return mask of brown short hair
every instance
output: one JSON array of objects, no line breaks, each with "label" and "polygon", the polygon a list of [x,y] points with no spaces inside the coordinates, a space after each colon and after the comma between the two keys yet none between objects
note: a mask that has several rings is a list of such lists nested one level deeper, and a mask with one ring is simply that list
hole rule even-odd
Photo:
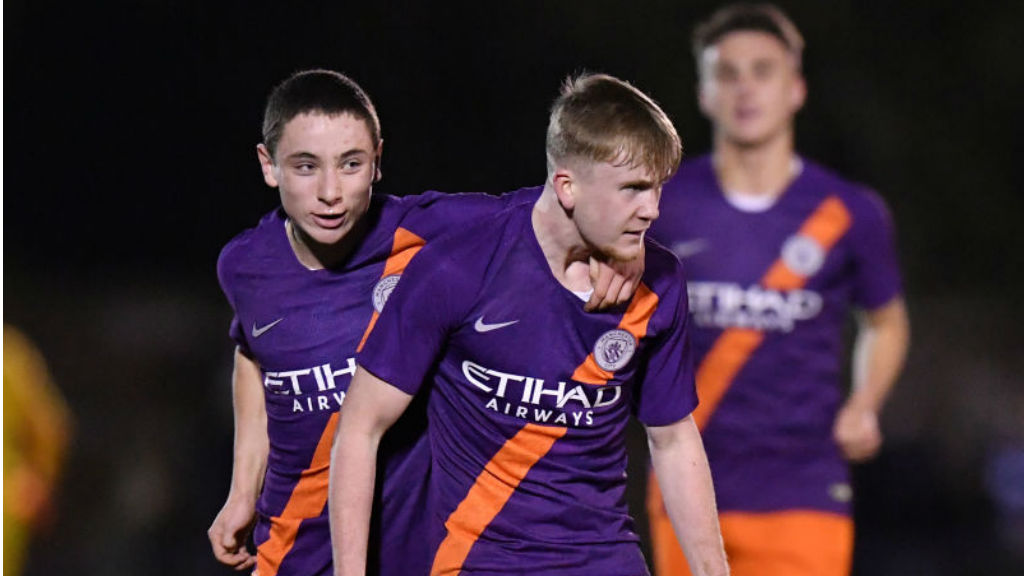
[{"label": "brown short hair", "polygon": [[644,166],[663,181],[672,176],[678,167],[682,156],[681,141],[671,121],[655,102],[642,92],[626,82],[605,74],[583,74],[567,78],[562,87],[561,93],[552,106],[547,134],[546,147],[550,172],[555,163],[577,158],[598,162],[621,162],[634,166]]},{"label": "brown short hair", "polygon": [[295,117],[302,114],[317,113],[333,116],[347,113],[365,122],[374,146],[379,144],[381,136],[380,123],[374,106],[368,96],[358,84],[345,75],[331,70],[314,69],[297,72],[274,88],[268,99],[264,114],[263,129],[263,142],[273,158],[285,125]]},{"label": "brown short hair", "polygon": [[737,3],[725,6],[714,12],[710,17],[695,28],[692,39],[693,52],[699,68],[704,50],[714,45],[724,36],[732,32],[743,31],[764,32],[778,39],[794,57],[798,71],[801,66],[802,54],[804,47],[804,39],[792,20],[779,8],[772,4]]}]

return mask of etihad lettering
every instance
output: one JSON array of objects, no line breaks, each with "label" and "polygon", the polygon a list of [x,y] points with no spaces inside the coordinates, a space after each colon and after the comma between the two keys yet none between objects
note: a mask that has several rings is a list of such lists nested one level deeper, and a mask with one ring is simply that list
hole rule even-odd
[{"label": "etihad lettering", "polygon": [[288,395],[300,395],[317,392],[323,392],[335,389],[337,385],[336,378],[343,375],[353,376],[356,368],[355,358],[347,358],[347,365],[343,368],[335,370],[330,363],[308,368],[264,373],[264,386],[271,394]]},{"label": "etihad lettering", "polygon": [[615,385],[599,386],[569,383],[562,381],[552,384],[544,379],[494,370],[467,360],[462,363],[462,373],[468,383],[491,396],[484,408],[503,414],[540,423],[574,426],[594,426],[594,409],[610,407],[618,403],[622,395],[622,387]]},{"label": "etihad lettering", "polygon": [[356,362],[354,357],[346,359],[344,367],[335,369],[330,363],[305,368],[281,371],[270,371],[264,372],[263,385],[269,394],[285,396],[294,396],[292,409],[293,413],[317,412],[326,410],[334,411],[340,408],[345,398],[345,391],[338,390],[340,383],[339,378],[343,376],[353,377],[356,369]]},{"label": "etihad lettering", "polygon": [[745,287],[735,283],[701,282],[689,282],[688,289],[690,310],[697,325],[704,327],[728,328],[733,327],[770,331],[791,332],[798,321],[812,319],[822,311],[823,299],[819,293],[803,289],[783,291],[773,290],[756,285]]}]

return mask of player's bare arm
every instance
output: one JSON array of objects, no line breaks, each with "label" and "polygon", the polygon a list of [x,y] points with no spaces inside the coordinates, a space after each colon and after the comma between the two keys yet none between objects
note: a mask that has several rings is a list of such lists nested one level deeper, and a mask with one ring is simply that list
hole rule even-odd
[{"label": "player's bare arm", "polygon": [[266,431],[267,419],[259,366],[236,348],[232,381],[235,432],[232,483],[227,500],[208,530],[208,535],[214,555],[219,562],[240,571],[253,567],[257,557],[246,549],[246,542],[255,520],[255,505],[262,487],[269,449],[269,444]]},{"label": "player's bare arm", "polygon": [[863,313],[859,319],[858,333],[854,348],[853,383],[851,394],[837,415],[833,430],[835,440],[848,460],[856,462],[867,460],[876,455],[882,444],[882,437],[878,421],[879,414],[903,366],[909,346],[910,333],[908,317],[904,301],[900,296],[879,308]]},{"label": "player's bare arm", "polygon": [[654,469],[660,483],[665,505],[675,531],[694,576],[721,576],[729,574],[718,519],[713,486],[707,460],[699,433],[691,415],[668,426],[647,427],[648,441]]},{"label": "player's bare arm", "polygon": [[366,569],[369,529],[374,488],[376,477],[376,457],[381,437],[406,409],[413,397],[359,367],[351,382],[339,422],[333,446],[330,470],[329,505],[334,572],[338,576],[364,576]]}]

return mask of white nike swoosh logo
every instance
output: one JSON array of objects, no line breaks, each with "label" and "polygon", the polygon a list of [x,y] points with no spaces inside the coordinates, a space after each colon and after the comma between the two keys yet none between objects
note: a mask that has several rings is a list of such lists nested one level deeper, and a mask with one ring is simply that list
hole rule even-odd
[{"label": "white nike swoosh logo", "polygon": [[704,238],[695,239],[676,243],[672,245],[672,250],[678,258],[683,259],[690,257],[705,251],[710,248],[710,242]]},{"label": "white nike swoosh logo", "polygon": [[252,329],[252,338],[258,338],[266,332],[272,328],[285,318],[282,317],[262,327],[258,327],[254,322]]},{"label": "white nike swoosh logo", "polygon": [[483,316],[479,317],[474,325],[474,329],[479,333],[483,333],[495,330],[515,324],[520,320],[514,320],[501,323],[489,324],[483,323]]}]

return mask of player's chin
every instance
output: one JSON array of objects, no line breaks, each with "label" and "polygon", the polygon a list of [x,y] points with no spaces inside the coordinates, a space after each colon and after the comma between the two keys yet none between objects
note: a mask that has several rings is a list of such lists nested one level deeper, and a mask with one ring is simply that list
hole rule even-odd
[{"label": "player's chin", "polygon": [[727,137],[734,145],[745,148],[750,147],[756,147],[762,144],[770,138],[771,132],[770,128],[763,122],[745,122],[733,124],[727,132]]},{"label": "player's chin", "polygon": [[329,246],[341,242],[352,228],[346,224],[333,228],[327,228],[315,227],[307,232],[314,241],[322,245]]},{"label": "player's chin", "polygon": [[605,255],[612,259],[620,261],[630,261],[639,258],[643,252],[643,234],[627,234],[621,240],[604,251]]}]

